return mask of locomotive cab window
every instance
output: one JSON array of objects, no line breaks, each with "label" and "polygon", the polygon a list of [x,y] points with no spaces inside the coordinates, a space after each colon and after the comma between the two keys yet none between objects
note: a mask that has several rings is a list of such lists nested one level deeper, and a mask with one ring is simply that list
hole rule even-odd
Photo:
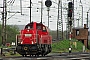
[{"label": "locomotive cab window", "polygon": [[37,26],[37,29],[40,30],[41,30],[41,26]]},{"label": "locomotive cab window", "polygon": [[28,26],[28,30],[29,29],[32,27]]},{"label": "locomotive cab window", "polygon": [[29,25],[24,28],[26,29],[31,29],[32,27],[33,26]]},{"label": "locomotive cab window", "polygon": [[42,31],[45,32],[47,31],[45,27],[44,26]]}]

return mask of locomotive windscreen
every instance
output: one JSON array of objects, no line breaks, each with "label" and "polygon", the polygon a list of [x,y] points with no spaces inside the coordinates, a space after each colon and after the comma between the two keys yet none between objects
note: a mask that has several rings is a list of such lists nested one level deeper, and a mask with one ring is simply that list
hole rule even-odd
[{"label": "locomotive windscreen", "polygon": [[25,27],[25,29],[29,29],[33,28],[33,24],[31,22],[29,25],[28,23]]}]

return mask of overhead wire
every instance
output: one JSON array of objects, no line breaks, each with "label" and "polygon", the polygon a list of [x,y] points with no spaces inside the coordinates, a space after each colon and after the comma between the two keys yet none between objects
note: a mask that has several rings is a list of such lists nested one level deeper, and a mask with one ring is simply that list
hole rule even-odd
[{"label": "overhead wire", "polygon": [[11,0],[6,3],[9,3],[9,5],[13,5],[15,1],[16,0]]}]

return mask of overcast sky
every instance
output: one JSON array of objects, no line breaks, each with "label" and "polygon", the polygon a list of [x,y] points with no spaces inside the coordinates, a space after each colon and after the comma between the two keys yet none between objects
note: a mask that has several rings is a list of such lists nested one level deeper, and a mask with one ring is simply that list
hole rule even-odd
[{"label": "overcast sky", "polygon": [[[30,0],[23,0],[22,1],[22,14],[24,15],[21,15],[21,13],[15,13],[17,14],[13,13],[8,13],[8,14],[7,18],[11,18],[7,20],[7,24],[13,25],[11,24],[18,25],[25,25],[30,22],[30,17],[29,19],[30,15],[29,12],[30,14],[30,9],[26,7],[29,7],[30,6],[29,2]],[[74,3],[75,7],[74,9],[75,11],[74,16],[75,14],[74,18],[75,20],[75,26],[77,26],[76,22],[77,23],[76,19],[80,19],[79,25],[81,26],[81,22],[82,18],[81,19],[82,15],[82,7],[80,5],[84,6],[83,7],[84,14],[83,12],[84,15],[83,18],[84,21],[82,22],[86,23],[86,17],[87,19],[86,13],[89,9],[90,3],[89,5],[90,1],[88,0],[81,0],[81,3],[80,0],[75,0],[75,5]],[[50,8],[50,12],[49,13],[51,14],[48,14],[52,17],[50,19],[49,17],[50,22],[49,25],[50,23],[49,27],[50,29],[55,30],[57,29],[57,18],[58,12],[57,14],[57,9],[58,5],[57,7],[58,0],[50,0],[53,1],[52,4],[52,6]],[[30,1],[32,1],[32,12],[31,16],[32,14],[32,19],[31,20],[36,22],[40,22],[41,20],[41,8],[40,10],[41,6],[41,5],[42,4],[37,2],[42,0],[32,0]],[[7,11],[15,12],[19,11],[20,12],[20,0],[7,0]],[[48,26],[48,19],[47,7],[45,5],[45,1],[47,0],[43,0],[43,13],[42,17],[43,23],[44,24],[47,26]],[[66,16],[67,12],[66,11],[68,10],[63,9],[63,20],[64,24],[63,22],[64,26],[64,31],[66,28],[67,17]],[[67,8],[68,2],[70,1],[66,0],[62,0],[63,8]],[[0,1],[0,6],[4,6],[1,4],[4,3]],[[2,12],[2,8],[0,8],[0,12]],[[1,14],[0,17],[1,19]],[[40,9],[37,9],[38,8]],[[15,16],[12,16],[13,15]]]}]

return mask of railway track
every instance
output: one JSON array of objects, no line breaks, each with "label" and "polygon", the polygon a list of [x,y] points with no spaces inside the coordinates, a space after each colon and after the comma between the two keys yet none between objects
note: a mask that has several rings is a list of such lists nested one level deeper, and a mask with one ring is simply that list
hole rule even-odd
[{"label": "railway track", "polygon": [[33,56],[29,57],[30,56],[24,57],[20,56],[12,57],[14,56],[10,57],[2,57],[2,59],[0,59],[1,60],[90,60],[90,53],[70,53],[72,54],[66,53],[54,53],[50,54],[44,57],[41,56],[37,57]]}]

